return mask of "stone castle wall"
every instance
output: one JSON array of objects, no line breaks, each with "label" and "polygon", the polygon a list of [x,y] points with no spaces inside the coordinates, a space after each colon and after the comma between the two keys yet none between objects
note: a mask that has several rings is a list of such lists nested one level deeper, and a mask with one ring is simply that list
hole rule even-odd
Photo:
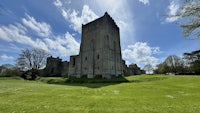
[{"label": "stone castle wall", "polygon": [[58,58],[60,57],[55,58],[51,56],[52,57],[48,57],[47,60],[46,66],[44,70],[43,71],[42,75],[45,76],[49,76],[47,77],[52,76],[60,76],[67,77],[68,75],[69,62],[65,61],[66,62],[62,62],[62,59]]}]

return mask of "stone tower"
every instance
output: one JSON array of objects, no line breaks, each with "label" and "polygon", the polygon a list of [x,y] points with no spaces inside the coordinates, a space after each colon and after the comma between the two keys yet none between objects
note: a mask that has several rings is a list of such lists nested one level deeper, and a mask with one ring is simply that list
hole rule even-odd
[{"label": "stone tower", "polygon": [[103,16],[91,22],[84,25],[82,25],[82,36],[80,50],[79,55],[71,56],[70,59],[68,76],[70,77],[74,77],[83,78],[81,77],[88,78],[111,78],[116,77],[123,76],[123,68],[121,52],[119,28],[114,21],[107,12]]}]

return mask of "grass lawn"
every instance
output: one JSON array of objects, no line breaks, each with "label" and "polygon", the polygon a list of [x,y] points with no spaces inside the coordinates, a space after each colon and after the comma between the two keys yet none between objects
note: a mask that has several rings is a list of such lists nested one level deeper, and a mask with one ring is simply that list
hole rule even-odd
[{"label": "grass lawn", "polygon": [[[144,76],[139,76],[125,77],[130,82],[118,83],[65,83],[65,79],[59,78],[43,78],[37,81],[26,81],[21,79],[13,78],[0,78],[0,113],[200,113],[200,77],[196,76],[150,76],[142,75]],[[49,84],[48,80],[55,81]],[[43,82],[46,80],[47,82]]]}]

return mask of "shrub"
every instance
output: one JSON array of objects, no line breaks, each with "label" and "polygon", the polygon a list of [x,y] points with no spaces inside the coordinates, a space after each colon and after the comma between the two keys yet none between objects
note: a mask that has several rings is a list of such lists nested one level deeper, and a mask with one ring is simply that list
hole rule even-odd
[{"label": "shrub", "polygon": [[14,69],[9,69],[5,71],[0,74],[1,77],[10,77],[17,76],[21,76],[22,72],[18,71],[20,70]]}]

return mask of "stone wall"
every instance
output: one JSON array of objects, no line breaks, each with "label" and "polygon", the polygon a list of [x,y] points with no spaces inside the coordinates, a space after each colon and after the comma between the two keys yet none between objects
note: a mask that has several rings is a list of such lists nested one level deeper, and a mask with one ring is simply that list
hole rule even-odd
[{"label": "stone wall", "polygon": [[58,58],[60,57],[55,58],[51,56],[52,57],[48,57],[47,60],[46,66],[44,70],[43,68],[42,76],[49,76],[47,77],[56,76],[62,76],[66,77],[68,76],[68,72],[69,62],[66,61],[62,62],[62,59]]},{"label": "stone wall", "polygon": [[129,67],[126,67],[125,74],[126,76],[137,75],[144,74],[144,71],[140,69],[137,65],[138,64],[133,64],[129,65]]}]

